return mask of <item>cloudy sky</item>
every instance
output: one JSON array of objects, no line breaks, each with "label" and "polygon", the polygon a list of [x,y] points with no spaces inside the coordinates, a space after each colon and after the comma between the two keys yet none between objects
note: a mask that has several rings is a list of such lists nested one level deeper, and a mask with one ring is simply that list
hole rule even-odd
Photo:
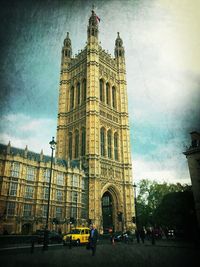
[{"label": "cloudy sky", "polygon": [[84,47],[87,37],[87,26],[93,3],[95,7],[95,11],[101,19],[99,26],[99,39],[103,48],[113,55],[116,36],[118,31],[123,40],[126,54],[127,82],[129,109],[132,159],[133,163],[133,175],[137,183],[142,178],[161,181],[189,183],[190,181],[186,158],[182,153],[190,142],[189,132],[196,130],[200,132],[200,0],[127,0],[122,1],[112,0],[93,1],[87,0],[56,0],[52,1],[44,0],[10,1],[0,1],[0,14],[1,18],[0,31],[1,42],[0,53],[0,95],[1,99],[0,112],[0,142],[6,144],[10,141],[13,146],[23,148],[27,145],[30,150],[40,152],[42,148],[45,154],[51,154],[48,143],[52,136],[56,136],[57,112],[61,50],[64,38],[69,30],[72,42],[73,56]]}]

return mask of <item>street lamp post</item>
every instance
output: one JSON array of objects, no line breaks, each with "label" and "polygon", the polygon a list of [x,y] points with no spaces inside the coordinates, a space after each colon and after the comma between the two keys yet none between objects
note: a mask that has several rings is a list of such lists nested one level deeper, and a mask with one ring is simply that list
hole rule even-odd
[{"label": "street lamp post", "polygon": [[43,249],[46,250],[48,249],[48,229],[49,213],[50,200],[51,186],[52,173],[53,159],[53,155],[55,148],[56,144],[57,144],[54,139],[54,137],[51,138],[53,139],[49,142],[51,150],[51,163],[50,170],[49,185],[48,198],[47,209],[46,222],[44,234],[44,238]]},{"label": "street lamp post", "polygon": [[138,227],[137,222],[137,205],[136,192],[136,187],[137,187],[135,183],[133,184],[134,190],[134,196],[135,210],[135,221],[136,229],[137,231],[137,225]]}]

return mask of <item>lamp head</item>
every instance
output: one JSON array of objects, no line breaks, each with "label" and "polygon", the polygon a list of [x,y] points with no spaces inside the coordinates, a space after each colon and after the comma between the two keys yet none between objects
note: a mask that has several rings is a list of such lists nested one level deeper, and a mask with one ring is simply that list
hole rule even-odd
[{"label": "lamp head", "polygon": [[55,147],[57,143],[55,141],[53,136],[52,139],[49,143],[52,150],[55,150]]}]

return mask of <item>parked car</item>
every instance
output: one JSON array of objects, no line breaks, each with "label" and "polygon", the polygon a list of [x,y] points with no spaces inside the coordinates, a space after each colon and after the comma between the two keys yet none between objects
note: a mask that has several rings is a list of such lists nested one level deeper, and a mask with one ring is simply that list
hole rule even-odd
[{"label": "parked car", "polygon": [[123,232],[125,233],[119,232],[115,232],[113,235],[114,241],[116,242],[123,241],[127,242],[132,240],[134,238],[127,232]]},{"label": "parked car", "polygon": [[76,227],[71,230],[70,233],[67,234],[63,236],[63,245],[71,244],[70,243],[78,245],[83,244],[87,244],[88,242],[90,231],[91,230],[87,227]]},{"label": "parked car", "polygon": [[114,241],[117,242],[121,241],[122,239],[122,232],[115,232],[114,234],[113,232],[112,238],[114,238]]},{"label": "parked car", "polygon": [[[62,241],[62,236],[60,234],[55,231],[49,231],[48,229],[48,237],[49,243],[61,243]],[[36,230],[35,236],[36,235],[37,235],[37,239],[39,244],[43,243],[44,241],[44,230]]]}]

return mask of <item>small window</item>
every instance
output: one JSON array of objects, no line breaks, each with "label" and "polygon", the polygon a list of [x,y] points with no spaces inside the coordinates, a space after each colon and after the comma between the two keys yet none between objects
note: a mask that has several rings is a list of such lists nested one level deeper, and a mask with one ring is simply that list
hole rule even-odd
[{"label": "small window", "polygon": [[46,217],[47,215],[47,205],[43,205],[42,210],[42,217]]},{"label": "small window", "polygon": [[79,154],[79,132],[77,129],[75,132],[75,158],[78,158]]},{"label": "small window", "polygon": [[46,186],[43,190],[43,197],[46,201],[48,199],[49,195],[49,188],[47,187]]},{"label": "small window", "polygon": [[45,182],[49,182],[50,180],[50,169],[46,169],[44,172],[44,180]]},{"label": "small window", "polygon": [[13,202],[8,202],[7,205],[7,213],[8,217],[10,215],[12,215],[10,216],[15,215],[15,203]]},{"label": "small window", "polygon": [[107,143],[108,147],[108,158],[112,158],[112,150],[111,141],[112,137],[111,134],[111,130],[109,130],[107,134],[107,141],[108,145]]},{"label": "small window", "polygon": [[116,108],[116,90],[114,86],[112,88],[112,104],[113,108]]},{"label": "small window", "polygon": [[114,156],[115,160],[118,160],[118,135],[116,132],[114,135]]},{"label": "small window", "polygon": [[62,217],[62,208],[60,207],[56,207],[56,218],[61,219]]},{"label": "small window", "polygon": [[105,129],[103,128],[102,127],[100,132],[101,144],[101,156],[105,156]]},{"label": "small window", "polygon": [[14,183],[12,182],[10,183],[9,194],[11,196],[16,196],[17,194],[18,183]]},{"label": "small window", "polygon": [[86,133],[85,128],[82,128],[82,137],[81,135],[82,140],[80,141],[82,141],[81,146],[81,155],[84,156],[85,156],[86,150]]},{"label": "small window", "polygon": [[62,173],[57,173],[57,185],[63,185],[64,183],[64,174]]},{"label": "small window", "polygon": [[27,198],[32,199],[33,197],[34,191],[34,187],[30,186],[26,186],[25,191],[25,198]]},{"label": "small window", "polygon": [[78,175],[73,175],[73,179],[72,184],[73,187],[78,187],[79,185],[79,179]]},{"label": "small window", "polygon": [[85,102],[86,100],[86,80],[84,79],[82,83],[82,101]]},{"label": "small window", "polygon": [[24,212],[23,213],[24,217],[30,217],[32,214],[32,205],[28,204],[24,204]]},{"label": "small window", "polygon": [[11,168],[11,177],[19,177],[20,164],[17,162],[13,162]]},{"label": "small window", "polygon": [[104,100],[104,94],[103,89],[104,91],[103,85],[103,81],[104,80],[100,79],[99,83],[99,87],[100,93],[99,91],[100,95],[100,101],[103,102]]},{"label": "small window", "polygon": [[70,90],[70,109],[73,109],[74,107],[74,87],[72,86]]},{"label": "small window", "polygon": [[73,191],[72,194],[72,201],[73,203],[77,203],[78,197],[78,193],[75,191]]},{"label": "small window", "polygon": [[68,146],[69,155],[69,159],[72,159],[72,134],[70,131],[69,135]]},{"label": "small window", "polygon": [[63,192],[60,190],[56,190],[56,200],[59,201],[63,201]]},{"label": "small window", "polygon": [[109,83],[106,83],[106,104],[110,105],[110,88]]},{"label": "small window", "polygon": [[27,166],[27,172],[26,179],[29,181],[34,181],[35,179],[35,168],[29,166],[28,168]]},{"label": "small window", "polygon": [[80,105],[81,100],[80,96],[81,98],[81,93],[80,89],[81,91],[80,87],[80,83],[78,83],[77,86],[77,105]]}]

